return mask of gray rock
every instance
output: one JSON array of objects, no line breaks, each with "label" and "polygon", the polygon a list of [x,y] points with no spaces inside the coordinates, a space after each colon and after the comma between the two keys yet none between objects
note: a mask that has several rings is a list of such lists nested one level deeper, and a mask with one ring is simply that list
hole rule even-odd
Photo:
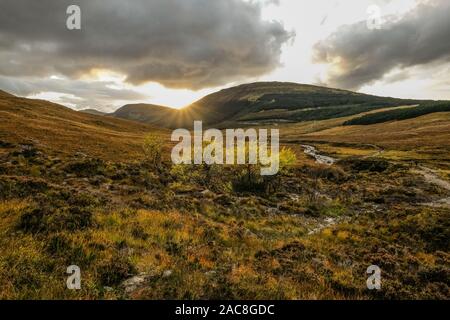
[{"label": "gray rock", "polygon": [[171,276],[173,272],[171,271],[173,270],[167,270],[163,272],[163,278],[166,278]]},{"label": "gray rock", "polygon": [[126,293],[130,293],[134,291],[146,281],[147,277],[148,276],[144,274],[140,274],[140,275],[130,278],[122,282],[121,286],[123,287]]}]

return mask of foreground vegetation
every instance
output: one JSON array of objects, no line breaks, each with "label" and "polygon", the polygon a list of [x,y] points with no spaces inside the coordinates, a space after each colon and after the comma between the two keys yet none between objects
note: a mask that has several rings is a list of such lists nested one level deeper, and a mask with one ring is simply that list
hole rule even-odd
[{"label": "foreground vegetation", "polygon": [[[132,161],[110,160],[85,154],[50,154],[33,144],[0,143],[0,299],[119,299],[124,298],[147,299],[388,299],[449,298],[449,249],[450,215],[448,207],[439,205],[437,201],[448,196],[447,190],[428,181],[419,172],[420,164],[376,158],[354,156],[342,158],[335,167],[319,165],[304,156],[295,145],[289,146],[298,153],[294,164],[292,153],[288,153],[288,163],[276,178],[262,179],[252,167],[173,166],[163,157],[158,156],[161,151],[150,137],[146,140],[144,158]],[[374,263],[382,269],[382,291],[366,289],[366,268]],[[78,264],[82,273],[82,290],[74,291],[66,289],[66,267]],[[447,179],[443,170],[440,178]]]}]

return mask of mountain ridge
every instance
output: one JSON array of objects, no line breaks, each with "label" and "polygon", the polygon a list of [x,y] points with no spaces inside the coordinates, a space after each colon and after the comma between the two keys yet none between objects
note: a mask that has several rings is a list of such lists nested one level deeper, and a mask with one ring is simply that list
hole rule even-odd
[{"label": "mountain ridge", "polygon": [[[383,107],[389,107],[420,103],[422,100],[403,99],[388,97],[382,97],[339,89],[306,84],[301,84],[290,82],[255,82],[226,88],[208,95],[196,101],[187,107],[178,110],[168,107],[146,104],[126,105],[112,113],[113,116],[169,128],[182,127],[192,127],[193,120],[202,120],[205,125],[231,125],[242,122],[249,121],[297,122],[317,119],[321,120],[327,118],[351,115]],[[317,110],[324,108],[328,110],[317,112]]]}]

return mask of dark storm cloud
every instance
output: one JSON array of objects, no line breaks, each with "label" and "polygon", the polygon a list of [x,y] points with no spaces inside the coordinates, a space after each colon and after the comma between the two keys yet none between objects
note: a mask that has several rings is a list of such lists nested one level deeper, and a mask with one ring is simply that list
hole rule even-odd
[{"label": "dark storm cloud", "polygon": [[344,26],[340,28],[326,40],[320,42],[315,45],[315,62],[322,62],[331,63],[333,68],[329,75],[328,85],[349,89],[358,89],[365,84],[370,83],[381,78],[394,68],[405,68],[415,66],[423,66],[434,63],[450,61],[450,0],[436,0],[421,3],[416,8],[399,19],[392,18],[379,30],[369,30],[365,22]]},{"label": "dark storm cloud", "polygon": [[[105,1],[101,0],[0,0],[0,74],[6,76],[46,76],[54,74],[77,77],[96,68],[108,69],[126,74],[128,83],[139,84],[150,81],[158,82],[168,87],[197,89],[222,85],[229,82],[261,75],[278,67],[282,45],[294,35],[277,22],[262,21],[260,5],[255,2],[248,2],[241,0],[137,0],[130,1],[116,0]],[[66,27],[66,10],[69,4],[79,5],[82,13],[82,30],[69,31]]]}]

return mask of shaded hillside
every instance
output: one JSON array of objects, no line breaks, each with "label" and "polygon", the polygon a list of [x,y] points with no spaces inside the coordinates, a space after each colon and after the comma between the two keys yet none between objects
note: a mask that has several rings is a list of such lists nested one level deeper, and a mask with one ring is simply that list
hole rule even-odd
[{"label": "shaded hillside", "polygon": [[263,82],[243,85],[223,90],[208,96],[193,104],[190,108],[203,115],[206,123],[215,123],[227,120],[239,121],[244,120],[283,120],[300,121],[309,120],[313,117],[294,111],[315,111],[319,108],[334,108],[325,118],[330,118],[341,115],[343,108],[353,108],[351,115],[360,111],[367,111],[371,108],[394,106],[414,102],[400,99],[378,97],[347,91],[316,86],[292,83],[272,82]]},{"label": "shaded hillside", "polygon": [[158,105],[148,104],[131,104],[123,106],[110,115],[114,117],[136,121],[166,127],[168,127],[167,123],[176,123],[177,119],[177,110],[167,107]]},{"label": "shaded hillside", "polygon": [[106,113],[104,112],[99,111],[95,109],[86,109],[78,111],[81,112],[89,114],[101,116],[106,115]]},{"label": "shaded hillside", "polygon": [[99,157],[108,158],[126,157],[126,160],[133,160],[134,157],[142,154],[141,145],[143,136],[150,131],[164,134],[164,130],[159,130],[147,125],[106,116],[98,116],[75,111],[60,105],[46,101],[21,98],[3,93],[0,97],[0,141],[7,144],[32,144],[43,150],[64,150],[66,154],[80,152]]},{"label": "shaded hillside", "polygon": [[202,120],[204,124],[222,126],[229,125],[233,126],[238,122],[246,121],[257,122],[298,122],[310,120],[320,120],[348,116],[381,108],[419,103],[421,101],[381,97],[357,93],[349,91],[302,84],[279,82],[259,82],[232,87],[209,95],[187,107],[178,111],[165,107],[141,104],[125,106],[113,114],[114,116],[166,127],[191,127],[194,120]]}]

